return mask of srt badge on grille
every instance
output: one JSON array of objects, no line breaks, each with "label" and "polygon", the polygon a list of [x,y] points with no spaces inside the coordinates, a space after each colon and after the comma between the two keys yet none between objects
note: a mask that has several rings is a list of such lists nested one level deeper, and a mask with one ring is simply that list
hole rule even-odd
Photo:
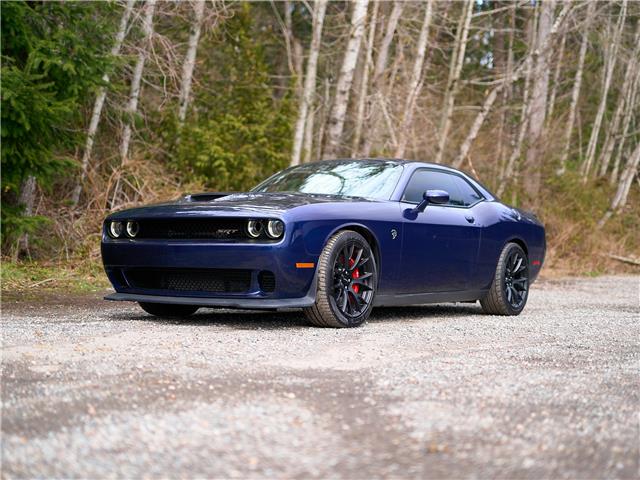
[{"label": "srt badge on grille", "polygon": [[218,229],[215,233],[221,237],[229,237],[234,235],[238,233],[240,231],[237,229]]}]

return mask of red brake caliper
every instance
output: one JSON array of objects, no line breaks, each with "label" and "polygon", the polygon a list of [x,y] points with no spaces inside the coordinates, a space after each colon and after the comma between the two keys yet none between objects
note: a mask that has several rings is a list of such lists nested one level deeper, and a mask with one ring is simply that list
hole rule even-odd
[{"label": "red brake caliper", "polygon": [[[352,279],[356,279],[360,277],[359,269],[355,269],[352,273]],[[353,290],[355,293],[359,293],[359,290],[360,286],[356,284],[357,285],[353,285]],[[355,263],[354,259],[350,258],[352,259],[349,259],[349,267],[352,268]]]}]

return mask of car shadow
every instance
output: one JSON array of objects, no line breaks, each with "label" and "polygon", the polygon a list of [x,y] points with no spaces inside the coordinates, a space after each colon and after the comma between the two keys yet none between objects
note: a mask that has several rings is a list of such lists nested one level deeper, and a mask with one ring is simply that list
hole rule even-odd
[{"label": "car shadow", "polygon": [[[192,326],[198,327],[209,326],[224,326],[241,330],[269,330],[307,328],[311,326],[305,317],[301,310],[265,311],[257,310],[230,310],[201,308],[196,314],[186,318],[155,317],[144,313],[122,314],[118,315],[120,320],[150,322],[158,324]],[[430,321],[434,322],[483,313],[478,305],[468,304],[435,304],[401,307],[378,307],[374,309],[368,322],[373,324],[400,321]]]},{"label": "car shadow", "polygon": [[436,321],[450,319],[453,317],[462,317],[472,315],[482,314],[482,310],[478,304],[466,303],[453,303],[449,304],[439,304],[419,305],[399,307],[376,307],[368,321],[372,323],[403,320],[425,320],[425,316],[430,320]]}]

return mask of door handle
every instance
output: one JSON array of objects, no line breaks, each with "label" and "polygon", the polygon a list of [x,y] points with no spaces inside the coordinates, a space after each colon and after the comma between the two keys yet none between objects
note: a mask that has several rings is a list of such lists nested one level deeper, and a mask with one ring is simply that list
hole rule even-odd
[{"label": "door handle", "polygon": [[474,223],[475,219],[472,215],[465,215],[465,219],[470,223]]}]

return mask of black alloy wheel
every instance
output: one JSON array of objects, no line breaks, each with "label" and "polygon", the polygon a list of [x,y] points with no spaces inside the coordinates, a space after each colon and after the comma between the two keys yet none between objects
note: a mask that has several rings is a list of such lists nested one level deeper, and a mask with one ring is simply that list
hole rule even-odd
[{"label": "black alloy wheel", "polygon": [[339,328],[346,327],[355,327],[364,323],[371,313],[377,285],[377,266],[375,256],[370,245],[362,235],[354,231],[346,230],[337,233],[328,241],[320,256],[318,263],[316,300],[313,306],[305,309],[306,316],[313,324],[318,326]]},{"label": "black alloy wheel", "polygon": [[335,260],[333,269],[334,281],[333,302],[343,315],[349,318],[356,318],[369,308],[373,299],[373,290],[372,277],[374,273],[370,267],[374,263],[369,246],[357,240],[352,240],[346,243]]},{"label": "black alloy wheel", "polygon": [[517,249],[511,249],[510,253],[505,263],[504,290],[507,302],[514,309],[520,309],[523,304],[526,300],[528,293],[528,270],[527,261],[525,255]]},{"label": "black alloy wheel", "polygon": [[528,299],[529,281],[529,259],[521,246],[515,243],[508,243],[503,249],[499,258],[493,282],[485,297],[480,299],[483,310],[488,314],[501,315],[517,315],[521,313]]}]

